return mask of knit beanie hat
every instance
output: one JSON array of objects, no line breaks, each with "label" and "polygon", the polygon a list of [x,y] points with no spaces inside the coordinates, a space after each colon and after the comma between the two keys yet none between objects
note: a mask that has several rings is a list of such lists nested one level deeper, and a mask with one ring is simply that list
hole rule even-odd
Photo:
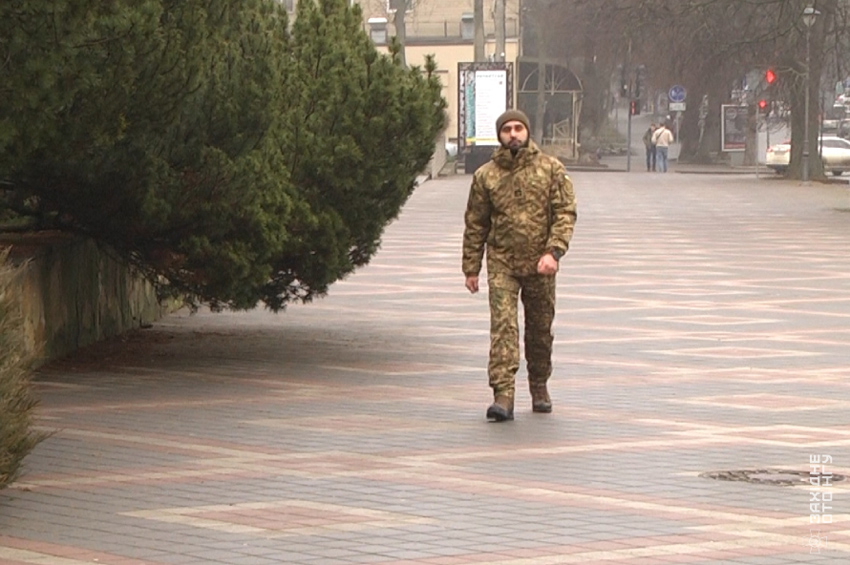
[{"label": "knit beanie hat", "polygon": [[501,130],[503,125],[508,122],[513,121],[519,121],[524,125],[526,129],[530,129],[528,116],[524,112],[514,109],[506,111],[497,118],[496,123],[496,127],[497,135]]}]

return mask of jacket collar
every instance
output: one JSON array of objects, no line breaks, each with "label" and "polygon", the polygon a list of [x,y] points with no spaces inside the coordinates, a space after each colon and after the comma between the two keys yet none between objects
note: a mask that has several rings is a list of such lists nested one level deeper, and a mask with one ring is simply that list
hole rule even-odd
[{"label": "jacket collar", "polygon": [[520,149],[515,156],[511,153],[510,149],[501,146],[494,151],[492,157],[493,161],[501,168],[507,170],[513,170],[518,169],[530,163],[540,152],[540,150],[533,140],[529,140],[528,146]]}]

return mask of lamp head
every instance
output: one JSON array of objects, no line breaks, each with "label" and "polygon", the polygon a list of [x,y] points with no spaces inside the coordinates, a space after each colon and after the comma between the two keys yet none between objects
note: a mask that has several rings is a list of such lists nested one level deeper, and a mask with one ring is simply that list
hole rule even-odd
[{"label": "lamp head", "polygon": [[807,28],[811,28],[814,23],[816,19],[820,15],[820,11],[816,10],[811,4],[804,9],[802,16],[802,20],[804,24]]}]

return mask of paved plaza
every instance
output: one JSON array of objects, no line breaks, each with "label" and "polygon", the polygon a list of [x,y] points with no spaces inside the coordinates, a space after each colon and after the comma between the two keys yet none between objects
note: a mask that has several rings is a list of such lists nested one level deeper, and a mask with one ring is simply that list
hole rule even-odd
[{"label": "paved plaza", "polygon": [[676,173],[574,173],[580,221],[559,277],[552,415],[534,414],[520,369],[515,422],[486,423],[488,323],[487,291],[472,296],[464,289],[460,263],[462,219],[470,177],[458,176],[425,182],[386,233],[381,250],[370,265],[334,286],[327,298],[274,315],[268,312],[175,314],[147,328],[43,367],[36,379],[40,426],[55,432],[28,458],[21,481],[0,494],[0,563],[49,565],[327,564],[518,565],[601,564],[613,565],[850,563],[850,477],[850,420],[850,188],[740,175],[687,175]]}]

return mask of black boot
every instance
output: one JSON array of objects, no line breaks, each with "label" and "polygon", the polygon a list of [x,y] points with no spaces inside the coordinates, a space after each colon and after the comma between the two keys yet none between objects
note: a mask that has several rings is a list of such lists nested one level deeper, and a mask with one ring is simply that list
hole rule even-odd
[{"label": "black boot", "polygon": [[497,422],[512,420],[514,419],[513,410],[513,399],[503,395],[497,395],[493,404],[488,409],[486,415],[487,419]]}]

